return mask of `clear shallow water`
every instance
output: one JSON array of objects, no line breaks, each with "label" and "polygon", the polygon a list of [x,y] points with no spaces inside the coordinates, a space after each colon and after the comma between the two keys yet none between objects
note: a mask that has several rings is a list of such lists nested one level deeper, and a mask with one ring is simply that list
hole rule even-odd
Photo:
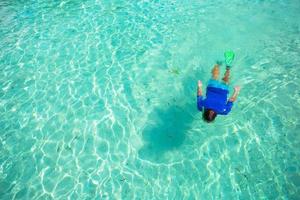
[{"label": "clear shallow water", "polygon": [[[142,1],[138,2],[116,1],[72,1],[50,2],[44,1],[1,1],[0,6],[0,156],[0,199],[300,199],[299,105],[300,67],[300,4],[299,0],[277,1],[248,1],[242,0],[206,2],[202,1]],[[236,51],[236,59],[232,74],[232,84],[242,85],[242,91],[238,102],[228,117],[218,117],[215,123],[210,125],[203,123],[195,105],[196,80],[208,81],[211,67],[217,59],[222,58],[223,51],[230,48]]]}]

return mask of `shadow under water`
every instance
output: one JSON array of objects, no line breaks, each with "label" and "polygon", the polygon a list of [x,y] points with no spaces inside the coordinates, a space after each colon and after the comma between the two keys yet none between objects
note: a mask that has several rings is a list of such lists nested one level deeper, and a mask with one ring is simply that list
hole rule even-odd
[{"label": "shadow under water", "polygon": [[169,107],[165,109],[158,109],[153,111],[150,115],[148,119],[149,123],[143,131],[143,139],[145,144],[139,151],[139,157],[143,159],[149,160],[155,162],[163,162],[168,159],[164,158],[164,154],[168,151],[174,150],[179,148],[183,143],[186,137],[186,133],[189,129],[192,122],[195,118],[187,111],[191,110],[191,104],[186,104],[183,106],[178,106],[174,105]]}]

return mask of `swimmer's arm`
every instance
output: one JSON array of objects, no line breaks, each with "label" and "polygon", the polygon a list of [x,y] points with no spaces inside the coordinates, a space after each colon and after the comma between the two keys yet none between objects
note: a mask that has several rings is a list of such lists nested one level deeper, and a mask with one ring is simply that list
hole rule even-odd
[{"label": "swimmer's arm", "polygon": [[203,92],[202,91],[202,83],[199,79],[198,83],[197,96],[202,96]]},{"label": "swimmer's arm", "polygon": [[229,101],[232,102],[236,101],[237,97],[239,94],[240,88],[241,90],[240,86],[235,86],[234,88],[234,92],[232,96],[230,97]]}]

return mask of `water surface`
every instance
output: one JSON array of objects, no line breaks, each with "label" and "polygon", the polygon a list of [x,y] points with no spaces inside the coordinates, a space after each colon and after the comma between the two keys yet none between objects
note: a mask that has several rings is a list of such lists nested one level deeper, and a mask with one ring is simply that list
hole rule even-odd
[{"label": "water surface", "polygon": [[[0,2],[0,199],[244,199],[300,199],[300,152],[299,148],[300,82],[300,0],[272,1],[249,1],[243,0],[221,1],[181,0],[153,1],[88,0],[82,1],[7,1]],[[242,89],[240,97],[229,115],[218,117],[215,123],[207,124],[203,122],[195,104],[197,79],[208,82],[211,68],[217,59],[223,59],[223,52],[227,49],[232,49],[237,53],[232,73],[232,85],[240,85]]]}]

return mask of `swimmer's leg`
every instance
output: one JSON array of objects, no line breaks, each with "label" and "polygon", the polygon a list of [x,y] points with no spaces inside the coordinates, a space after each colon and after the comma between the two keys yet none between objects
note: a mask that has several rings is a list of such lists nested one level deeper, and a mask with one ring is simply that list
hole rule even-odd
[{"label": "swimmer's leg", "polygon": [[222,79],[225,83],[226,84],[228,85],[229,84],[230,74],[230,67],[226,67],[226,71],[223,78]]},{"label": "swimmer's leg", "polygon": [[217,80],[218,80],[219,75],[220,71],[219,66],[218,64],[215,64],[211,72],[212,74],[212,79]]}]

